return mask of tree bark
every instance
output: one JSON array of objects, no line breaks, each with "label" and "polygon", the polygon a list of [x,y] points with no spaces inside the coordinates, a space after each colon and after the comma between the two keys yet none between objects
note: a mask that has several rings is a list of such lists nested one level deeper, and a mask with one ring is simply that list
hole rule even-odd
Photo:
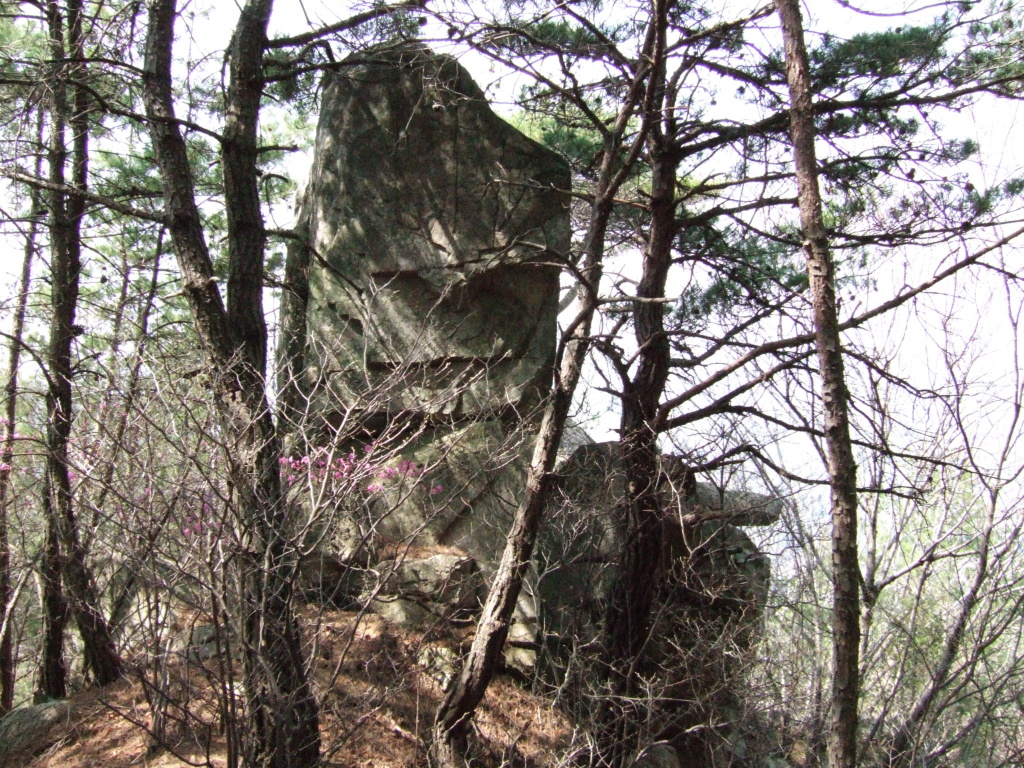
[{"label": "tree bark", "polygon": [[815,341],[819,362],[826,443],[832,502],[833,660],[829,757],[831,768],[855,768],[857,751],[860,622],[859,607],[860,570],[858,565],[856,468],[849,431],[848,401],[835,296],[835,273],[823,220],[814,143],[815,133],[809,67],[798,0],[776,0],[782,26],[791,103],[791,129],[798,188],[798,196],[812,306]]},{"label": "tree bark", "polygon": [[64,594],[61,573],[60,550],[48,478],[44,482],[45,487],[43,502],[46,519],[45,543],[41,557],[40,574],[43,590],[42,598],[43,610],[43,639],[35,696],[47,699],[63,699],[67,694],[67,668],[64,650],[64,637],[68,616],[68,607]]},{"label": "tree bark", "polygon": [[[81,266],[81,229],[86,203],[79,191],[86,189],[88,166],[88,97],[80,79],[84,77],[81,0],[69,0],[67,7],[67,46],[65,50],[64,21],[58,2],[51,0],[46,7],[53,63],[51,87],[49,170],[53,190],[50,194],[51,296],[52,313],[48,356],[47,427],[47,482],[53,526],[57,534],[62,578],[70,598],[69,605],[82,637],[86,668],[97,684],[106,685],[121,677],[121,664],[109,627],[100,610],[98,592],[92,572],[88,566],[76,518],[71,483],[68,451],[73,422],[73,341],[80,331],[75,324]],[[69,123],[72,131],[72,193],[64,193],[65,167],[68,160],[65,132]],[[71,105],[67,98],[69,81],[73,82]]]},{"label": "tree bark", "polygon": [[[40,195],[37,190],[31,190],[31,220],[25,236],[24,254],[12,329],[7,374],[4,386],[4,414],[2,443],[0,443],[0,626],[4,627],[0,633],[0,718],[13,708],[16,671],[13,649],[13,611],[12,566],[9,535],[9,509],[14,458],[14,438],[16,430],[19,370],[28,297],[31,284],[31,270],[37,247],[38,219],[42,213]],[[36,176],[41,172],[42,153],[38,153],[36,165]],[[42,134],[42,111],[38,115],[39,134]]]},{"label": "tree bark", "polygon": [[187,297],[213,385],[216,405],[228,444],[229,473],[236,492],[241,550],[235,560],[242,570],[240,602],[247,726],[243,738],[243,762],[249,766],[315,766],[320,759],[319,710],[307,681],[299,630],[291,605],[296,555],[288,540],[288,524],[278,465],[279,443],[265,394],[266,331],[262,309],[264,232],[257,187],[256,134],[262,87],[262,59],[271,0],[252,0],[244,6],[230,48],[230,81],[222,155],[229,226],[229,302],[226,310],[218,290],[197,204],[186,146],[175,119],[171,83],[172,42],[176,8],[176,0],[158,0],[151,6],[146,48],[144,92],[154,151],[164,187],[165,212]]},{"label": "tree bark", "polygon": [[565,336],[557,364],[553,391],[545,407],[526,480],[525,496],[517,509],[468,654],[459,677],[442,702],[435,716],[431,754],[436,765],[452,768],[465,764],[466,738],[472,715],[483,697],[499,663],[547,498],[553,469],[570,407],[591,343],[591,325],[598,306],[598,289],[602,274],[606,234],[615,194],[635,163],[646,135],[642,130],[628,150],[621,145],[625,131],[644,92],[652,41],[649,36],[637,61],[634,79],[604,147],[601,168],[584,242],[576,316]]}]

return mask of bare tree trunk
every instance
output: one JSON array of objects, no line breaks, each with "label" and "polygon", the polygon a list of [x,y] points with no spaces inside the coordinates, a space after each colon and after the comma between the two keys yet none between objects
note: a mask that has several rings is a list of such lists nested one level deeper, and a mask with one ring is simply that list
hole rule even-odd
[{"label": "bare tree trunk", "polygon": [[632,379],[624,382],[621,425],[621,447],[627,496],[623,501],[625,541],[619,576],[610,596],[605,628],[604,661],[611,693],[600,716],[599,746],[602,759],[612,766],[630,766],[639,746],[637,738],[644,719],[636,710],[638,676],[649,639],[653,603],[665,566],[662,501],[658,489],[659,470],[656,422],[669,371],[670,345],[664,326],[664,298],[676,231],[676,178],[680,156],[673,142],[675,121],[665,83],[665,47],[668,0],[655,0],[651,24],[657,34],[645,121],[651,126],[647,141],[651,170],[650,225],[633,317],[638,363]]},{"label": "bare tree trunk", "polygon": [[599,178],[584,243],[577,314],[566,333],[559,350],[553,391],[546,405],[527,476],[524,498],[517,509],[500,562],[489,590],[472,645],[456,684],[452,686],[436,713],[431,754],[436,765],[452,768],[465,764],[465,741],[471,718],[498,667],[548,494],[551,477],[566,420],[591,342],[591,324],[598,305],[598,289],[602,274],[606,234],[615,194],[635,163],[643,143],[645,133],[640,132],[627,152],[621,145],[626,128],[643,94],[648,70],[647,62],[653,41],[649,38],[637,62],[634,80],[605,144]]},{"label": "bare tree trunk", "polygon": [[230,47],[230,82],[222,155],[229,226],[229,296],[225,310],[216,282],[195,197],[187,150],[174,116],[171,69],[176,0],[158,0],[151,4],[144,79],[146,108],[158,167],[163,181],[167,220],[185,289],[209,371],[228,448],[229,471],[236,491],[243,551],[239,553],[244,671],[247,725],[242,757],[247,766],[315,766],[320,759],[319,710],[307,681],[299,631],[292,604],[296,556],[288,540],[287,516],[278,467],[279,443],[265,395],[266,331],[262,308],[264,232],[258,194],[256,132],[262,88],[262,59],[271,0],[251,0],[244,7]]},{"label": "bare tree trunk", "polygon": [[801,218],[822,387],[824,425],[832,501],[833,661],[829,760],[831,768],[852,768],[856,765],[859,681],[859,651],[860,635],[856,468],[849,431],[846,387],[834,287],[834,269],[823,221],[814,143],[815,137],[808,58],[804,42],[799,0],[776,0],[782,25],[791,102],[791,122]]},{"label": "bare tree trunk", "polygon": [[86,203],[81,193],[64,194],[66,154],[65,127],[70,122],[73,137],[72,182],[76,191],[86,189],[88,164],[88,102],[86,90],[79,82],[72,85],[73,102],[67,103],[68,81],[83,77],[82,18],[81,0],[69,0],[67,7],[68,58],[78,63],[71,66],[65,57],[64,22],[59,4],[54,0],[46,5],[53,63],[50,149],[48,160],[53,190],[50,195],[52,310],[48,359],[47,426],[47,473],[53,523],[58,535],[62,576],[70,598],[70,607],[82,636],[86,667],[98,684],[107,685],[120,677],[121,665],[108,625],[100,610],[97,586],[87,564],[76,519],[71,486],[68,449],[73,421],[72,405],[73,383],[72,344],[80,331],[75,323],[81,265],[81,227]]},{"label": "bare tree trunk", "polygon": [[[9,508],[14,457],[14,439],[17,414],[18,388],[18,374],[33,260],[37,249],[38,219],[42,212],[39,192],[33,189],[30,193],[31,201],[31,219],[25,237],[24,254],[10,343],[8,369],[4,387],[4,407],[3,438],[0,447],[0,624],[4,628],[0,634],[0,718],[13,708],[16,671],[13,650],[13,610],[12,568],[9,535]],[[37,154],[36,177],[41,173],[42,152]],[[42,132],[42,111],[38,112],[38,133]]]}]

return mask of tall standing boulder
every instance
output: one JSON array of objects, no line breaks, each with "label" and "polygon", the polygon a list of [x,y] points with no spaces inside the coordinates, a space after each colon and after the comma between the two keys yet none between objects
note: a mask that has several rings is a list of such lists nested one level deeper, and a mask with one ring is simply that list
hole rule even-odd
[{"label": "tall standing boulder", "polygon": [[[312,173],[300,207],[298,229],[303,241],[289,250],[283,315],[281,403],[284,417],[313,429],[359,423],[371,439],[398,425],[414,425],[418,435],[405,444],[402,457],[429,468],[431,489],[444,488],[442,499],[421,490],[382,490],[371,517],[347,528],[359,536],[380,535],[394,541],[415,537],[418,545],[456,546],[477,560],[486,577],[496,562],[525,479],[522,449],[532,424],[530,415],[548,391],[554,359],[560,268],[571,243],[568,198],[570,175],[566,162],[495,115],[480,89],[457,61],[415,43],[354,56],[325,80]],[[535,613],[527,590],[520,609],[525,625]]]},{"label": "tall standing boulder", "polygon": [[418,44],[364,54],[326,77],[312,171],[300,213],[299,228],[312,248],[294,248],[288,269],[303,285],[286,307],[289,384],[298,384],[322,415],[353,408],[386,416],[414,413],[465,421],[536,404],[548,389],[554,350],[559,267],[569,247],[569,169],[563,160],[496,116],[470,75],[453,58],[435,54]]}]

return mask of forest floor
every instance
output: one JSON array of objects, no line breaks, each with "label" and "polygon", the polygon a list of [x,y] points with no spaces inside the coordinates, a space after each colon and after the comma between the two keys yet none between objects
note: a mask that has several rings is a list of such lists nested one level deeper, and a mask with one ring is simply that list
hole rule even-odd
[{"label": "forest floor", "polygon": [[[306,641],[311,643],[315,686],[322,704],[321,735],[326,766],[334,768],[401,768],[426,764],[426,749],[433,714],[442,694],[442,677],[469,638],[448,630],[425,634],[404,630],[375,615],[307,610],[303,617]],[[107,688],[86,690],[70,698],[44,734],[18,755],[9,757],[4,768],[106,768],[202,766],[217,768],[229,765],[229,729],[224,729],[223,709],[226,665],[218,654],[200,660],[179,655],[162,670],[136,669],[123,682]],[[547,699],[536,696],[512,680],[498,676],[475,717],[475,758],[481,768],[504,766],[540,768],[562,764],[571,740],[572,727]],[[165,701],[164,738],[154,739],[154,710],[160,700]],[[162,699],[151,681],[161,678],[169,695]]]}]

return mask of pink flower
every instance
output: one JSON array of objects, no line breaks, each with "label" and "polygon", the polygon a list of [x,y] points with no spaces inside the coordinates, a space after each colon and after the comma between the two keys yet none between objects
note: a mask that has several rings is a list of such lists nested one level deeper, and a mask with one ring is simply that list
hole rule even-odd
[{"label": "pink flower", "polygon": [[4,462],[0,462],[0,472],[7,472],[11,470],[12,466],[8,463]]},{"label": "pink flower", "polygon": [[287,482],[289,485],[293,484],[296,480],[297,479],[295,475],[288,475],[287,478]]},{"label": "pink flower", "polygon": [[375,483],[367,486],[366,490],[371,493],[373,493],[382,490],[382,486]]},{"label": "pink flower", "polygon": [[444,491],[443,486],[439,484],[433,487],[429,490],[430,495],[435,495]]}]

